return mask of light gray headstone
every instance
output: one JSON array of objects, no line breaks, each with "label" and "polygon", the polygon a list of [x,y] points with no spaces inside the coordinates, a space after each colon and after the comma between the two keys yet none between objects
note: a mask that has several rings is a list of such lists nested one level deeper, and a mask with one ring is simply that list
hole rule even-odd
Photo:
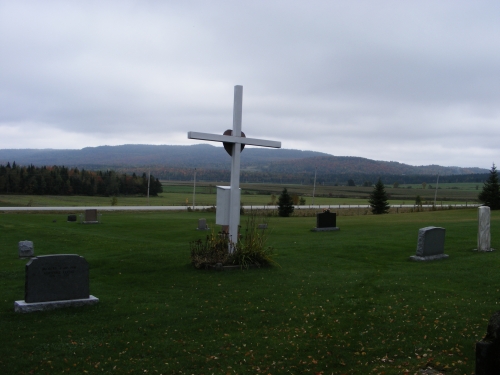
[{"label": "light gray headstone", "polygon": [[198,221],[198,226],[197,230],[209,230],[209,229],[206,223],[206,219],[202,218],[201,217]]},{"label": "light gray headstone", "polygon": [[418,238],[417,248],[415,256],[411,256],[410,259],[418,261],[434,260],[448,258],[448,255],[444,254],[445,228],[431,226],[419,229]]},{"label": "light gray headstone", "polygon": [[491,247],[490,220],[490,207],[486,206],[480,206],[478,209],[478,235],[477,239],[478,245],[477,251],[492,251]]},{"label": "light gray headstone", "polygon": [[34,246],[32,241],[24,240],[26,241],[19,241],[18,246],[19,258],[24,258],[33,257],[34,255]]}]

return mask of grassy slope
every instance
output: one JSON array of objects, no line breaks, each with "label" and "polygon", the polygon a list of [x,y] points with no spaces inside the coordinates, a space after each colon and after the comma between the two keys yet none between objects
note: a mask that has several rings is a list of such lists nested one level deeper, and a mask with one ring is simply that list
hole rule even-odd
[{"label": "grassy slope", "polygon": [[[213,228],[214,215],[206,213],[105,213],[101,225],[82,225],[66,222],[63,214],[0,214],[0,331],[3,339],[0,348],[0,373],[17,374],[88,373],[158,374],[189,373],[203,374],[250,373],[288,373],[379,374],[413,373],[428,362],[434,366],[457,374],[472,373],[474,366],[473,344],[484,335],[489,316],[498,309],[500,282],[497,276],[500,253],[477,254],[471,251],[476,245],[476,210],[452,210],[437,212],[376,216],[341,217],[338,221],[340,232],[316,233],[308,231],[314,226],[314,218],[269,218],[269,244],[275,247],[280,267],[259,270],[224,272],[195,271],[189,264],[187,242],[204,236],[195,229],[198,217],[206,217]],[[101,299],[98,306],[21,315],[13,313],[13,301],[23,298],[25,260],[17,260],[17,241],[34,240],[36,254],[75,253],[84,256],[91,265],[91,293]],[[444,226],[447,231],[445,250],[451,259],[426,264],[409,262],[408,257],[414,254],[418,229],[427,225]],[[492,216],[492,246],[499,248],[500,215],[495,211]]]}]

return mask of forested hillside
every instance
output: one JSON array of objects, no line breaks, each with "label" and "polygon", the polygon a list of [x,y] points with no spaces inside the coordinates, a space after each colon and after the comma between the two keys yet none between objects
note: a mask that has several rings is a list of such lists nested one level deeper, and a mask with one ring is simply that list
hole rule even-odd
[{"label": "forested hillside", "polygon": [[[51,165],[65,165],[69,167],[74,167],[90,169],[99,168],[159,166],[182,168],[230,169],[230,158],[223,148],[205,144],[199,144],[190,146],[154,145],[131,145],[88,147],[80,150],[28,149],[0,149],[0,165],[15,161],[20,165],[28,165],[32,164],[36,166]],[[319,152],[281,149],[268,149],[247,147],[242,154],[241,159],[242,168],[261,168],[274,161],[285,160],[294,160],[324,155],[328,155]]]},{"label": "forested hillside", "polygon": [[[241,182],[258,182],[309,184],[313,182],[316,171],[318,183],[343,185],[352,180],[358,185],[376,181],[380,176],[385,183],[416,183],[435,181],[438,173],[442,182],[482,182],[489,170],[473,167],[469,168],[449,167],[436,165],[414,166],[393,161],[378,161],[359,157],[335,156],[317,152],[283,149],[271,149],[246,147],[241,155]],[[148,145],[131,145],[91,147],[78,150],[16,150],[0,150],[0,164],[15,163],[26,166],[63,166],[72,170],[97,171],[106,171],[111,169],[127,176],[140,175],[149,170],[159,179],[188,181],[193,179],[195,167],[197,171],[197,178],[206,181],[229,181],[230,158],[223,148],[205,144],[188,146]]]}]

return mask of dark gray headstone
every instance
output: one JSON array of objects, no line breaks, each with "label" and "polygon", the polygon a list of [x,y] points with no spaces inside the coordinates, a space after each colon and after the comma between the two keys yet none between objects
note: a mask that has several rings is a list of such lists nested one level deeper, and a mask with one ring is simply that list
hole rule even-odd
[{"label": "dark gray headstone", "polygon": [[258,229],[266,229],[268,228],[268,224],[264,223],[262,224],[258,224],[257,230]]},{"label": "dark gray headstone", "polygon": [[409,257],[413,260],[423,261],[426,260],[435,260],[439,259],[448,258],[448,255],[444,254],[445,229],[440,227],[427,227],[419,229],[418,238],[417,248],[415,256]]},{"label": "dark gray headstone", "polygon": [[336,227],[336,213],[332,213],[332,212],[327,211],[322,213],[318,213],[316,216],[317,225],[315,226],[318,228],[329,228]]},{"label": "dark gray headstone", "polygon": [[339,230],[339,229],[336,225],[336,213],[333,213],[329,211],[324,211],[324,212],[316,214],[316,228],[313,228],[312,231],[332,231]]},{"label": "dark gray headstone", "polygon": [[87,261],[81,256],[69,254],[63,255],[53,255],[39,256],[32,259],[26,264],[25,295],[25,302],[28,303],[89,298],[89,266]]},{"label": "dark gray headstone", "polygon": [[19,241],[18,246],[19,259],[20,258],[24,258],[33,257],[34,255],[34,246],[32,241],[28,241],[26,240],[24,241]]},{"label": "dark gray headstone", "polygon": [[85,212],[84,222],[89,223],[94,223],[98,222],[98,218],[97,209],[86,209]]},{"label": "dark gray headstone", "polygon": [[476,365],[475,374],[478,375],[500,374],[500,311],[498,311],[491,316],[488,324],[486,336],[480,341],[476,343]]},{"label": "dark gray headstone", "polygon": [[77,220],[77,215],[73,214],[69,215],[68,214],[67,221],[70,222],[76,222]]}]

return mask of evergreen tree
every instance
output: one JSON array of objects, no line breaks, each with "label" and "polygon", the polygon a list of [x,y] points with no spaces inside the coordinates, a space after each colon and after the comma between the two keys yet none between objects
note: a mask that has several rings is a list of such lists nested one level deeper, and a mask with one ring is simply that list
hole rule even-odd
[{"label": "evergreen tree", "polygon": [[293,201],[286,188],[284,188],[278,199],[278,212],[279,216],[284,217],[288,217],[294,210]]},{"label": "evergreen tree", "polygon": [[379,178],[377,183],[374,188],[373,192],[370,195],[369,202],[372,209],[372,214],[381,214],[388,213],[390,206],[387,201],[388,197],[385,191],[385,187],[380,178]]},{"label": "evergreen tree", "polygon": [[489,178],[484,183],[482,192],[479,194],[478,198],[485,206],[489,206],[491,210],[495,210],[500,209],[500,187],[499,183],[498,176],[495,164],[491,167]]}]

